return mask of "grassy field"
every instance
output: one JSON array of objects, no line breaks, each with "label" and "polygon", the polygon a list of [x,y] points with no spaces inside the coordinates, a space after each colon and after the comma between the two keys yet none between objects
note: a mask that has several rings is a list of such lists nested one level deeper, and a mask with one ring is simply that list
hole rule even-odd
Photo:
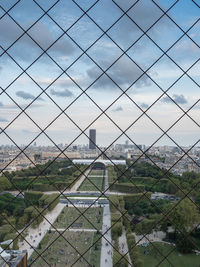
[{"label": "grassy field", "polygon": [[200,265],[200,256],[196,256],[195,254],[181,254],[176,250],[175,250],[167,257],[168,261],[166,259],[161,263],[162,259],[170,253],[174,248],[174,246],[162,243],[154,242],[156,243],[152,243],[157,247],[155,249],[151,244],[147,247],[146,248],[139,246],[139,250],[141,254],[142,258],[144,262],[144,267],[152,267],[156,266],[163,267],[174,267],[172,266],[179,267],[189,267],[187,266],[194,267],[199,267]]},{"label": "grassy field", "polygon": [[[74,266],[77,267],[91,266],[100,267],[101,240],[98,241],[97,244],[93,245],[96,240],[100,238],[99,234],[92,232],[68,232],[63,233],[63,236],[59,236],[59,233],[55,232],[51,232],[47,233],[36,250],[38,251],[33,253],[28,262],[28,266],[37,267],[55,266],[58,267]],[[42,255],[43,259],[41,257],[37,258],[38,256],[37,252]],[[84,254],[83,258],[81,258],[81,254]],[[88,265],[87,260],[89,263]]]},{"label": "grassy field", "polygon": [[103,170],[93,170],[88,174],[91,175],[99,175],[97,176],[102,175],[103,177],[104,171]]},{"label": "grassy field", "polygon": [[[76,194],[72,195],[66,195],[66,197],[64,196],[59,197],[62,199],[66,199],[67,197],[67,199],[72,198],[79,197],[83,199],[90,198],[97,198],[100,196],[96,195],[98,196],[94,195],[87,195],[79,194]],[[100,197],[100,199],[108,199],[105,197]]]},{"label": "grassy field", "polygon": [[78,208],[78,211],[76,208],[70,207],[65,207],[54,223],[55,228],[61,228],[65,229],[70,227],[86,229],[94,229],[94,227],[99,230],[102,228],[102,222],[103,208],[97,207],[99,208],[89,208],[84,214],[84,216],[80,214],[82,213],[87,209],[85,208]]},{"label": "grassy field", "polygon": [[104,186],[104,178],[103,176],[101,177],[87,177],[87,179],[85,179],[78,189],[78,191],[102,191]]}]

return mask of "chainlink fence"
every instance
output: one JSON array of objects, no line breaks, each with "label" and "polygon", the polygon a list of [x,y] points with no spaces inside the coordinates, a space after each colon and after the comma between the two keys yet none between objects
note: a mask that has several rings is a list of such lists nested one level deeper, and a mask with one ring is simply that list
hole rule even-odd
[{"label": "chainlink fence", "polygon": [[[9,143],[13,147],[3,146],[2,152],[0,216],[1,266],[181,266],[199,266],[199,199],[199,139],[191,137],[190,146],[181,145],[182,134],[190,135],[190,127],[196,127],[196,134],[199,129],[199,118],[192,112],[198,109],[199,99],[192,98],[192,86],[198,93],[199,87],[198,73],[199,59],[199,1],[141,1],[80,1],[76,0],[60,1],[19,0],[19,1],[0,1],[1,63],[0,67],[1,81],[0,115],[1,129],[1,145]],[[97,140],[99,131],[95,123],[101,121],[103,130],[111,126],[118,134],[108,137],[109,146],[98,145],[88,133],[90,128],[97,128]],[[83,137],[97,147],[93,151],[85,149],[94,156],[84,165],[84,160],[72,160],[69,151],[85,153],[76,144]],[[114,145],[123,139],[128,139],[125,149],[134,148],[137,154],[127,160],[119,162],[111,153]],[[56,127],[57,120],[62,123],[62,129],[67,137],[69,126],[78,134],[63,146],[56,131],[52,134],[51,127]],[[142,136],[144,144],[148,138],[148,130],[155,129],[156,133],[149,146],[141,146],[132,132],[137,132],[138,127],[147,127],[147,134]],[[138,111],[129,118],[124,116],[125,128],[113,112],[124,112],[119,100],[126,101]],[[166,140],[174,147],[165,159],[155,153],[154,147],[162,140]],[[33,111],[48,100],[56,111],[53,115],[49,107],[44,106],[49,117],[44,121]],[[83,114],[78,118],[83,99],[88,100],[95,112],[89,119]],[[42,138],[50,143],[51,147],[42,148],[47,155],[44,163],[35,143]],[[9,167],[19,164],[21,159],[25,159],[31,167],[17,171],[8,171]],[[176,88],[184,85],[187,78],[187,96],[193,99],[192,105]],[[148,99],[138,100],[137,95],[140,88],[148,88]],[[157,104],[166,102],[174,106],[174,115],[166,108],[162,112]],[[25,125],[34,127],[35,132],[20,132],[20,117]],[[34,97],[30,92],[16,89],[24,85],[33,87]],[[26,135],[23,147],[16,137],[18,134]],[[82,69],[87,68],[88,80],[84,81],[81,77]],[[2,118],[6,109],[10,112],[9,120]],[[188,132],[178,126],[181,122],[187,124]],[[190,11],[190,17],[184,24],[182,18]],[[183,176],[174,172],[174,168],[182,170]],[[74,88],[75,93],[62,89],[66,87]],[[20,104],[17,97],[22,97],[26,104]],[[169,111],[170,124],[164,121]],[[38,73],[43,72],[47,75],[42,80]],[[108,92],[113,90],[117,92],[113,98]],[[74,105],[77,110],[76,115],[70,110]],[[190,166],[190,172],[183,171],[186,166]],[[155,113],[161,116],[160,120],[155,119]],[[191,59],[187,64],[182,61],[186,58]],[[62,90],[58,91],[54,90],[58,84]],[[169,64],[171,70],[164,64],[164,60]],[[111,100],[107,106],[103,105],[107,100]],[[117,158],[121,154],[119,147]],[[151,104],[142,103],[150,100]],[[22,265],[15,265],[18,260]],[[165,82],[159,79],[160,74]],[[169,71],[171,76],[167,77]]]}]

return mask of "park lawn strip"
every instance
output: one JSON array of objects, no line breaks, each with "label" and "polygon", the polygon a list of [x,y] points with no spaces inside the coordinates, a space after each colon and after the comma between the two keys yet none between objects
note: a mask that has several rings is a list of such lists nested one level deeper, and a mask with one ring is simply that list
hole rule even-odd
[{"label": "park lawn strip", "polygon": [[91,175],[99,175],[97,176],[102,175],[103,176],[104,175],[104,171],[102,170],[93,170],[88,174]]},{"label": "park lawn strip", "polygon": [[[85,229],[95,229],[100,230],[102,227],[102,222],[103,208],[98,207],[96,208],[91,208],[87,209],[85,208],[81,208],[65,207],[54,223],[54,227],[55,227],[59,229],[76,228]],[[84,212],[84,216],[80,214]]]},{"label": "park lawn strip", "polygon": [[[142,256],[142,259],[144,263],[144,267],[153,267],[158,265],[162,267],[168,267],[172,266],[181,267],[186,267],[190,266],[195,267],[199,267],[200,257],[196,255],[193,253],[187,254],[183,254],[179,253],[176,249],[171,253],[170,252],[174,249],[174,246],[172,245],[159,242],[154,242],[152,246],[151,244],[147,247],[138,246],[140,252]],[[164,260],[163,259],[166,255],[168,259]],[[161,263],[162,259],[163,262]],[[168,255],[169,252],[170,254]]]},{"label": "park lawn strip", "polygon": [[[74,264],[76,267],[80,267],[85,266],[86,262],[84,258],[88,261],[90,256],[91,260],[91,265],[99,267],[100,257],[100,247],[97,245],[95,250],[95,245],[91,248],[90,248],[99,237],[99,234],[91,232],[76,232],[70,233],[70,231],[67,231],[62,234],[64,236],[59,236],[59,233],[49,231],[40,243],[38,247],[29,260],[29,266],[38,267],[54,266],[56,262],[56,266],[63,267],[70,266]],[[38,258],[38,253],[42,255],[43,256]],[[83,255],[83,259],[81,256],[79,255]],[[44,258],[45,260],[41,259]]]},{"label": "park lawn strip", "polygon": [[64,199],[85,199],[89,198],[94,199],[108,199],[104,197],[102,197],[99,198],[99,196],[95,196],[89,195],[90,196],[86,195],[76,195],[70,196],[72,195],[65,195],[67,196],[62,196],[59,198]]},{"label": "park lawn strip", "polygon": [[78,189],[78,191],[102,191],[104,186],[104,178],[103,176],[101,177],[87,177],[83,182]]}]

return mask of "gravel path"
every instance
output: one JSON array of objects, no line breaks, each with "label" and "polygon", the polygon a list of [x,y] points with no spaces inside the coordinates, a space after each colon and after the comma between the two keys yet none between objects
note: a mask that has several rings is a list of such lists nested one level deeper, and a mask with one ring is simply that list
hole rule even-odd
[{"label": "gravel path", "polygon": [[27,232],[27,234],[23,242],[19,242],[19,250],[27,250],[28,254],[28,258],[30,257],[34,250],[34,248],[36,248],[47,232],[51,227],[51,224],[53,224],[65,206],[64,204],[59,203],[53,210],[45,215],[45,218],[36,229],[30,227],[26,230]]},{"label": "gravel path", "polygon": [[70,192],[76,192],[82,183],[83,182],[90,171],[90,169],[89,169],[84,173],[85,174],[81,176],[75,184],[74,184],[70,190]]},{"label": "gravel path", "polygon": [[[112,257],[113,253],[113,249],[111,245],[112,240],[111,237],[111,230],[107,231],[108,227],[109,229],[111,225],[111,220],[110,209],[109,205],[105,205],[104,208],[103,214],[103,218],[102,233],[105,237],[106,238],[102,237],[101,256],[100,267],[111,267],[113,266]],[[108,241],[110,242],[109,244]]]},{"label": "gravel path", "polygon": [[102,175],[88,175],[88,177],[97,177],[102,178],[104,176]]},{"label": "gravel path", "polygon": [[[108,171],[106,168],[105,175],[105,186],[104,191],[105,189],[106,193],[109,193],[109,189],[107,188],[109,188],[108,175]],[[108,189],[108,190],[107,191],[107,189]]]},{"label": "gravel path", "polygon": [[70,228],[66,229],[62,228],[58,228],[56,229],[52,228],[51,230],[52,232],[55,231],[61,232],[65,231],[80,232],[97,232],[97,230],[95,229],[85,229],[81,228],[83,229],[79,228]]},{"label": "gravel path", "polygon": [[141,245],[145,243],[154,242],[162,242],[166,235],[164,232],[160,231],[154,231],[150,234],[146,235],[146,237],[145,237],[142,235],[136,235],[134,232],[134,234],[136,241],[137,245]]},{"label": "gravel path", "polygon": [[129,253],[128,254],[127,252],[129,251],[128,248],[126,236],[126,232],[123,226],[123,231],[121,237],[120,235],[118,242],[119,240],[119,251],[122,255],[127,254],[128,260],[129,264],[128,262],[128,267],[129,267],[133,266],[131,262],[130,256]]}]

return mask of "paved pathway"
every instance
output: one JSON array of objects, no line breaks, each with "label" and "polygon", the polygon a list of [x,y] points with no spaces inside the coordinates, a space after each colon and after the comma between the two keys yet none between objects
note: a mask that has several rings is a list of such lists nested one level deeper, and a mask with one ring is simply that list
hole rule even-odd
[{"label": "paved pathway", "polygon": [[94,177],[97,178],[95,177],[103,178],[103,175],[88,175],[88,177]]},{"label": "paved pathway", "polygon": [[[110,193],[108,187],[109,189],[108,175],[108,171],[106,168],[105,173],[105,186],[104,191],[105,189],[106,193]],[[108,190],[107,191],[107,189],[108,189]]]},{"label": "paved pathway", "polygon": [[82,183],[83,182],[90,171],[90,169],[88,169],[78,180],[72,187],[70,190],[70,192],[76,192]]},{"label": "paved pathway", "polygon": [[[118,242],[119,240],[119,252],[123,255],[127,253],[129,251],[128,248],[126,236],[126,232],[123,226],[123,231],[121,237],[120,235]],[[129,263],[128,266],[129,267],[133,266],[131,261],[129,253],[127,255]]]},{"label": "paved pathway", "polygon": [[45,215],[45,218],[36,229],[30,227],[26,230],[27,232],[27,234],[23,242],[19,242],[19,250],[27,250],[28,254],[28,258],[30,257],[34,250],[35,247],[36,249],[40,242],[48,231],[53,223],[54,223],[57,217],[58,217],[62,210],[65,206],[64,204],[59,203],[53,210]]},{"label": "paved pathway", "polygon": [[55,229],[56,228],[51,228],[51,231],[55,231],[62,232],[66,231],[81,232],[97,232],[97,230],[95,229],[87,229],[73,228],[66,228],[68,229],[63,228],[59,228]]},{"label": "paved pathway", "polygon": [[146,235],[146,237],[145,237],[142,235],[136,235],[134,232],[134,234],[136,241],[137,245],[143,245],[144,243],[155,242],[162,242],[166,235],[164,232],[160,231],[154,231],[150,234]]},{"label": "paved pathway", "polygon": [[[112,258],[113,252],[113,248],[110,243],[112,241],[111,236],[111,230],[107,231],[108,227],[109,229],[111,225],[111,220],[110,209],[109,205],[105,205],[104,208],[103,214],[103,218],[102,233],[105,237],[106,238],[102,237],[101,256],[100,267],[112,267],[113,265]],[[110,242],[109,244],[108,241]]]},{"label": "paved pathway", "polygon": [[[99,193],[99,191],[74,191],[64,190],[66,191],[61,191],[64,194],[72,194],[74,193],[82,195],[80,194],[86,194],[90,195],[94,193],[95,194]],[[130,195],[129,193],[113,192],[112,192],[108,190],[108,191],[105,192],[105,194],[110,195],[119,195],[117,196],[124,195]],[[48,195],[50,194],[59,193],[60,195],[60,191],[45,191],[46,192],[41,192]],[[19,191],[6,191],[12,194],[17,195],[19,194]],[[106,177],[105,179],[105,188],[108,188],[108,185],[106,185]]]}]

